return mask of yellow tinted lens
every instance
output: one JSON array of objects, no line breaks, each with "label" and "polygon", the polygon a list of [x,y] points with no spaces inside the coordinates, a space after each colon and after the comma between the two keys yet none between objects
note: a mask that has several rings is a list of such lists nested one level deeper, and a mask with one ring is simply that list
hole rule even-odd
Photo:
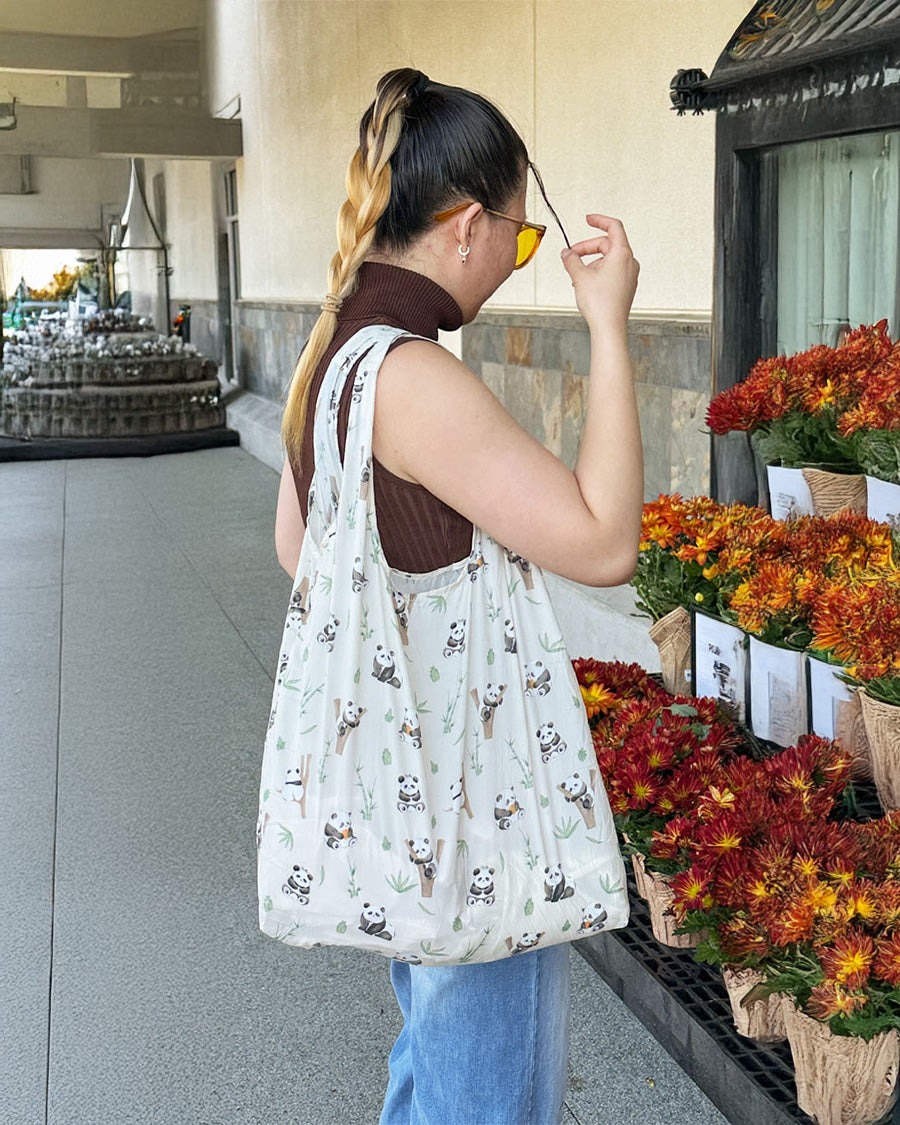
[{"label": "yellow tinted lens", "polygon": [[517,240],[517,256],[515,265],[516,269],[523,267],[532,259],[541,241],[542,231],[533,227],[525,227],[519,229]]}]

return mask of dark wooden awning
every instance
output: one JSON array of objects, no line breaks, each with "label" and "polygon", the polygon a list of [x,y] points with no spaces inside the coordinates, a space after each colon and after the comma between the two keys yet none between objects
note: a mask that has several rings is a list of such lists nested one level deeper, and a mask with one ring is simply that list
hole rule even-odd
[{"label": "dark wooden awning", "polygon": [[722,105],[725,93],[748,83],[758,85],[769,78],[838,58],[845,59],[879,48],[896,47],[896,65],[900,68],[900,0],[759,0],[739,26],[720,55],[709,78],[700,70],[681,71],[672,82],[672,99],[678,111],[715,109]]}]

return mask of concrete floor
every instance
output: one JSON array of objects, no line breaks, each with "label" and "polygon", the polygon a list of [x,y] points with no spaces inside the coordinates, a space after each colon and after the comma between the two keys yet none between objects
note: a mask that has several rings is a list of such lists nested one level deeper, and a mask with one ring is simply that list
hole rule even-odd
[{"label": "concrete floor", "polygon": [[[159,457],[0,464],[0,941],[0,1122],[4,1125],[259,1125],[375,1122],[381,1105],[387,1054],[399,1025],[384,959],[326,949],[303,953],[261,937],[256,928],[254,853],[257,776],[277,648],[291,583],[275,560],[271,533],[277,475],[237,447]],[[725,1120],[578,956],[573,954],[574,1024],[566,1121],[586,1125],[715,1125]]]}]

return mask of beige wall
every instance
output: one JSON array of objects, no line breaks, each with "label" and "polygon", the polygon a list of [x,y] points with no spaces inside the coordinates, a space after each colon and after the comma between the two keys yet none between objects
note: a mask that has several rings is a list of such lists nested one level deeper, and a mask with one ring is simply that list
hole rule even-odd
[{"label": "beige wall", "polygon": [[[346,164],[354,146],[358,119],[380,73],[395,66],[416,65],[438,80],[474,87],[494,100],[520,128],[573,239],[584,231],[583,214],[590,209],[621,215],[643,266],[637,309],[709,311],[711,291],[714,117],[680,119],[669,109],[668,84],[678,67],[701,66],[709,72],[725,42],[748,9],[748,0],[580,0],[342,0],[231,0],[210,7],[209,65],[210,107],[218,111],[240,94],[246,155],[238,163],[244,296],[255,298],[314,300],[322,295]],[[556,255],[562,240],[552,231],[532,267],[514,275],[495,297],[493,304],[571,308],[571,288]],[[534,201],[529,210],[540,222],[549,218]]]},{"label": "beige wall", "polygon": [[166,178],[167,241],[171,244],[170,265],[173,271],[170,286],[172,297],[190,297],[198,299],[215,299],[217,295],[215,223],[212,202],[213,182],[209,163],[202,161],[168,161],[163,164]]},{"label": "beige wall", "polygon": [[[33,32],[49,34],[108,37],[144,35],[197,26],[203,15],[203,0],[78,0],[42,0],[38,3],[30,3],[19,0],[0,0],[0,27],[9,32]],[[230,4],[233,0],[212,0],[220,4]]]},{"label": "beige wall", "polygon": [[15,228],[65,228],[99,230],[101,226],[101,208],[105,205],[122,209],[126,201],[129,178],[129,161],[122,159],[83,160],[35,156],[32,160],[32,185],[34,194],[18,196],[0,196],[0,226]]}]

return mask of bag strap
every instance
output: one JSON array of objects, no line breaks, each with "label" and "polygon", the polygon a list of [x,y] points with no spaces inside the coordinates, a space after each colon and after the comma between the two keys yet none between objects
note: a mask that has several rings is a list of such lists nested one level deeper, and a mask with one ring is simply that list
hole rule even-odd
[{"label": "bag strap", "polygon": [[[399,337],[421,338],[402,329],[385,325],[363,327],[341,347],[332,359],[326,372],[317,399],[314,424],[315,472],[311,483],[308,504],[310,529],[319,541],[334,521],[342,495],[347,503],[353,503],[358,497],[363,480],[370,479],[376,378],[388,349]],[[338,411],[347,380],[356,364],[343,464],[341,460],[338,438]]]}]

